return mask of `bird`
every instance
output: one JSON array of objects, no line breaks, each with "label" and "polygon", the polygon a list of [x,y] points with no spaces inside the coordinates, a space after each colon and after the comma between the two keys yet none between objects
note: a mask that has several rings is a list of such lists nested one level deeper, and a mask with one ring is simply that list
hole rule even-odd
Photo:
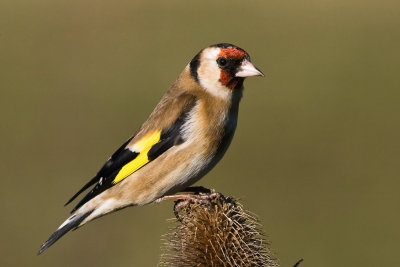
[{"label": "bird", "polygon": [[130,206],[142,206],[183,191],[208,173],[221,159],[230,145],[237,125],[239,105],[244,89],[243,84],[245,77],[265,75],[251,63],[249,54],[243,49],[230,43],[219,43],[203,49],[189,62],[173,84],[166,92],[148,118],[142,125],[105,163],[95,176],[80,189],[65,205],[70,203],[87,189],[92,188],[78,203],[71,212],[71,216],[65,220],[40,248],[38,255],[42,253],[70,230],[74,230],[99,217]]}]

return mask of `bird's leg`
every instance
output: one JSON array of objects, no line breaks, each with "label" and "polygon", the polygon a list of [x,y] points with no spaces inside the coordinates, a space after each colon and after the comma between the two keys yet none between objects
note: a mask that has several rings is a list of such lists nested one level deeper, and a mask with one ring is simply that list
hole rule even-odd
[{"label": "bird's leg", "polygon": [[168,200],[191,200],[196,203],[208,200],[215,198],[217,194],[214,189],[208,189],[204,187],[200,186],[196,186],[194,187],[188,187],[185,189],[181,191],[184,192],[190,192],[187,194],[183,194],[167,195],[155,200],[156,203],[160,203],[161,201]]},{"label": "bird's leg", "polygon": [[186,200],[191,201],[195,203],[207,203],[212,199],[213,199],[220,194],[218,192],[217,194],[214,190],[210,190],[210,192],[205,194],[183,194],[167,195],[156,200],[157,203],[160,203],[161,201],[168,200]]},{"label": "bird's leg", "polygon": [[155,201],[158,203],[165,200],[176,200],[174,206],[174,213],[178,221],[182,222],[181,217],[180,219],[179,213],[183,207],[187,206],[190,202],[194,203],[203,204],[210,204],[212,199],[213,199],[221,195],[212,189],[207,189],[203,187],[189,187],[184,190],[186,192],[192,192],[195,194],[184,194],[168,195],[160,198]]}]

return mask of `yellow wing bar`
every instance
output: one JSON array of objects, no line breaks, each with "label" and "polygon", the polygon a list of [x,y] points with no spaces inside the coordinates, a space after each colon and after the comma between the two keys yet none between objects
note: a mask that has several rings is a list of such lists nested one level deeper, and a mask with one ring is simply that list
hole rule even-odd
[{"label": "yellow wing bar", "polygon": [[117,175],[114,179],[112,183],[115,184],[121,181],[149,162],[148,155],[147,155],[152,146],[160,141],[161,131],[156,131],[147,135],[138,141],[134,146],[141,150],[138,156],[133,160],[123,166]]}]

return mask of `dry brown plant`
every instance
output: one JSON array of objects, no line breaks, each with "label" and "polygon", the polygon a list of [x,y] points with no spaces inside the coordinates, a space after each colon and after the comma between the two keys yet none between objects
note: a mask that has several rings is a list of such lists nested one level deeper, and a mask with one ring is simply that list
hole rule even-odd
[{"label": "dry brown plant", "polygon": [[177,267],[192,266],[255,266],[278,267],[277,259],[273,255],[266,240],[260,224],[257,218],[231,197],[227,197],[217,193],[207,201],[178,201],[176,204],[179,208],[176,214],[178,219],[173,219],[174,225],[165,237],[159,266],[173,266]]}]

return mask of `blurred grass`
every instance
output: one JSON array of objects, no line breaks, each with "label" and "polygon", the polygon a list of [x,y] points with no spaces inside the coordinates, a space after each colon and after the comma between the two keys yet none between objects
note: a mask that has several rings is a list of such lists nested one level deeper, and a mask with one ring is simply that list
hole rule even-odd
[{"label": "blurred grass", "polygon": [[159,258],[160,235],[166,232],[166,219],[172,216],[172,202],[127,209],[96,221],[64,238],[42,256],[35,257],[39,246],[67,216],[70,208],[62,208],[63,203],[93,175],[108,157],[146,118],[165,91],[192,57],[202,48],[218,42],[231,42],[248,50],[255,64],[268,76],[263,79],[248,79],[240,114],[239,126],[233,143],[225,158],[214,171],[201,180],[200,184],[215,188],[225,194],[243,198],[247,208],[259,215],[283,266],[291,266],[301,257],[305,258],[304,266],[400,266],[397,250],[400,241],[399,188],[400,129],[399,86],[400,4],[396,1],[327,0],[321,1],[156,1],[47,1],[1,1],[0,6],[0,77],[1,151],[0,170],[3,176],[3,184],[0,191],[1,266],[155,266]]}]

